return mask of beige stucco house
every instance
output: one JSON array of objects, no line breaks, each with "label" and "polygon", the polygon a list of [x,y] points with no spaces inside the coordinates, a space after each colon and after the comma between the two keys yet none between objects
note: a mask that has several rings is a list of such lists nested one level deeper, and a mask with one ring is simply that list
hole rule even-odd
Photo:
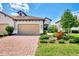
[{"label": "beige stucco house", "polygon": [[33,34],[37,35],[38,34],[42,34],[43,33],[44,25],[48,24],[47,25],[47,27],[46,27],[47,29],[50,24],[51,20],[48,18],[42,18],[31,16],[26,15],[28,16],[20,15],[22,16],[18,15],[20,16],[11,16],[4,13],[0,11],[0,32],[6,32],[5,29],[5,27],[9,25],[9,26],[13,26],[14,28],[14,32],[12,33],[19,34],[28,34],[26,35],[31,34]]}]

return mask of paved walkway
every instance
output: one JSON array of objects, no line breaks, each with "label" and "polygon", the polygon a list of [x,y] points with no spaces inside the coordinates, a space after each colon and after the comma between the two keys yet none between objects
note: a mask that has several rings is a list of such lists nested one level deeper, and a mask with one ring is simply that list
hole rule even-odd
[{"label": "paved walkway", "polygon": [[6,36],[8,37],[0,38],[0,55],[7,56],[24,56],[28,55],[29,56],[33,56],[35,53],[36,49],[38,45],[38,42],[39,36]]}]

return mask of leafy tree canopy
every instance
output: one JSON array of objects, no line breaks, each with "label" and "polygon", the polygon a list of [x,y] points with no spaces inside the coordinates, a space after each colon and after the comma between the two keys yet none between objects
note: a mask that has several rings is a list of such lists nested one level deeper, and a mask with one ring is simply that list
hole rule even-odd
[{"label": "leafy tree canopy", "polygon": [[62,25],[62,28],[66,29],[67,28],[78,27],[79,25],[79,23],[76,16],[73,16],[73,15],[69,9],[67,9],[64,13],[62,17],[61,18],[60,24]]},{"label": "leafy tree canopy", "polygon": [[51,25],[48,30],[48,32],[55,33],[53,32],[57,32],[57,27],[55,25]]}]

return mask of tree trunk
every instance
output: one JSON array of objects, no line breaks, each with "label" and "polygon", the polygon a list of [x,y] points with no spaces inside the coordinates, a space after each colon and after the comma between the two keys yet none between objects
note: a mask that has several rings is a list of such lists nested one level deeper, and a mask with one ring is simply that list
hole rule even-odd
[{"label": "tree trunk", "polygon": [[70,28],[68,28],[68,33],[67,33],[69,37],[70,32]]}]

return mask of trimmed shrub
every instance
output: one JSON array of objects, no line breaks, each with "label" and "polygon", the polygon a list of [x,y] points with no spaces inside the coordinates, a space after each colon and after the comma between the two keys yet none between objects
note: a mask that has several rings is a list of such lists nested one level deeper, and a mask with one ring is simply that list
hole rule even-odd
[{"label": "trimmed shrub", "polygon": [[60,42],[58,43],[64,43],[64,40],[62,39],[58,41]]},{"label": "trimmed shrub", "polygon": [[49,40],[49,43],[54,43],[56,41],[54,40]]},{"label": "trimmed shrub", "polygon": [[70,38],[69,43],[75,43],[75,39],[71,39]]},{"label": "trimmed shrub", "polygon": [[57,32],[56,35],[57,40],[59,40],[63,37],[64,33],[65,32]]},{"label": "trimmed shrub", "polygon": [[43,34],[46,35],[47,35],[47,30],[44,30]]},{"label": "trimmed shrub", "polygon": [[11,35],[13,32],[14,28],[12,26],[8,26],[4,29],[7,31],[8,35]]},{"label": "trimmed shrub", "polygon": [[64,34],[62,38],[67,41],[68,40],[70,39],[70,36],[66,34]]},{"label": "trimmed shrub", "polygon": [[49,39],[49,36],[47,35],[41,35],[40,38],[41,40],[45,39]]},{"label": "trimmed shrub", "polygon": [[48,40],[40,40],[40,43],[48,43]]},{"label": "trimmed shrub", "polygon": [[79,37],[72,37],[71,39],[70,37],[70,41],[69,39],[70,43],[79,43]]},{"label": "trimmed shrub", "polygon": [[79,37],[75,37],[74,41],[76,42],[74,43],[79,43]]},{"label": "trimmed shrub", "polygon": [[52,33],[54,34],[51,36],[56,37],[56,33]]},{"label": "trimmed shrub", "polygon": [[70,38],[71,39],[75,39],[75,37],[70,35],[69,34]]}]

